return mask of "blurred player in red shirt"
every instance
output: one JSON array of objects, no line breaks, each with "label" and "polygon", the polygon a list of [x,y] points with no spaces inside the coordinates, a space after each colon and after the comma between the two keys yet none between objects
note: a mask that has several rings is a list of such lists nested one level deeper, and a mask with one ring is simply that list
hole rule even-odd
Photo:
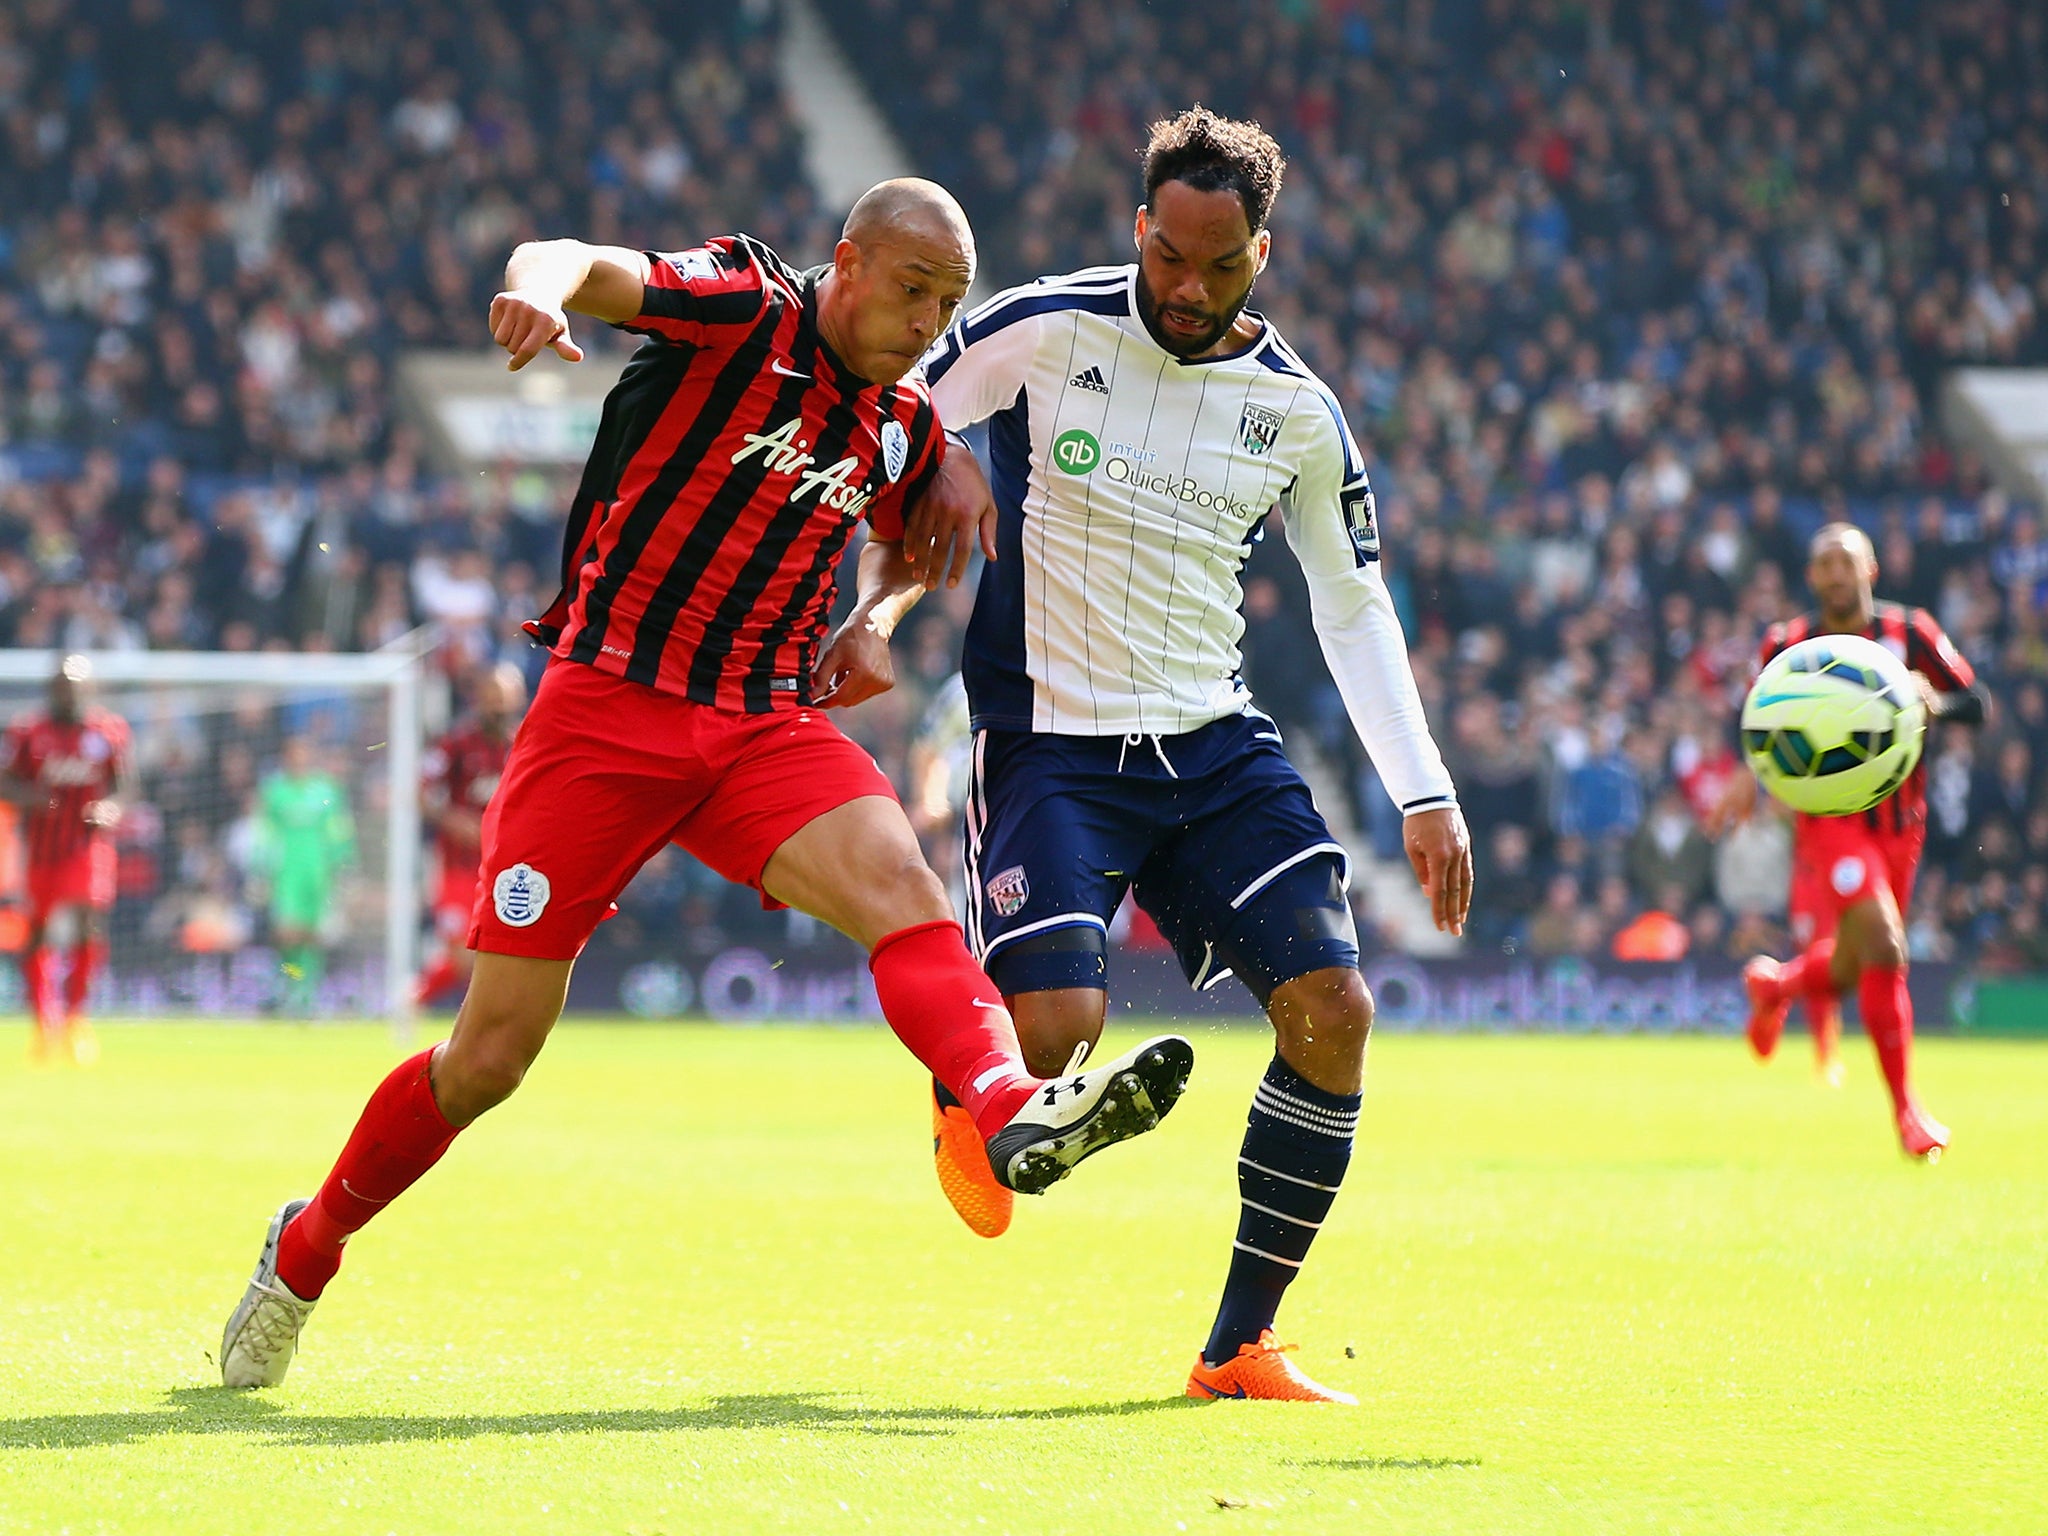
[{"label": "blurred player in red shirt", "polygon": [[431,748],[422,769],[422,795],[435,831],[439,870],[433,909],[442,950],[419,978],[414,998],[423,1005],[444,991],[467,982],[474,962],[466,943],[478,888],[483,814],[497,788],[526,699],[526,681],[516,666],[505,662],[487,671],[477,689],[474,716],[451,731]]},{"label": "blurred player in red shirt", "polygon": [[[16,720],[5,737],[3,793],[21,808],[25,834],[28,924],[21,969],[33,1019],[30,1059],[44,1063],[65,1054],[82,1066],[97,1058],[97,1046],[83,1012],[91,982],[105,955],[104,915],[114,900],[116,859],[112,830],[121,816],[116,796],[127,771],[130,732],[123,718],[91,705],[91,666],[81,655],[64,658],[50,683],[48,713]],[[54,970],[55,946],[49,942],[53,928],[69,940],[70,956],[59,999]]]},{"label": "blurred player in red shirt", "polygon": [[[1797,816],[1790,915],[1803,952],[1787,964],[1757,956],[1744,969],[1752,1010],[1747,1036],[1759,1057],[1768,1058],[1776,1047],[1792,998],[1805,998],[1810,1018],[1823,1021],[1853,987],[1890,1093],[1900,1142],[1909,1155],[1934,1161],[1947,1146],[1950,1132],[1919,1105],[1909,1082],[1913,1021],[1904,917],[1926,837],[1926,767],[1923,761],[1890,798],[1857,816]],[[1823,526],[1811,542],[1808,580],[1820,608],[1769,630],[1760,651],[1759,667],[1793,644],[1821,634],[1856,634],[1882,643],[1914,673],[1932,721],[1981,724],[1989,703],[1968,662],[1925,610],[1874,600],[1877,560],[1869,537],[1850,523]],[[1758,790],[1753,774],[1732,781],[1718,820],[1722,825],[1748,814]]]}]

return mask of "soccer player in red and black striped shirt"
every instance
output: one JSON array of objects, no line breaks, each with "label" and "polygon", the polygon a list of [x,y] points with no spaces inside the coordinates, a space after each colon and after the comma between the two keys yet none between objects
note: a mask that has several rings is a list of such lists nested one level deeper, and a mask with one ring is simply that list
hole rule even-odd
[{"label": "soccer player in red and black striped shirt", "polygon": [[[1791,999],[1804,997],[1811,1017],[1823,1017],[1854,987],[1892,1100],[1900,1142],[1913,1157],[1934,1158],[1947,1146],[1949,1131],[1920,1107],[1908,1080],[1914,1019],[1908,990],[1905,919],[1926,835],[1926,767],[1923,760],[1893,795],[1869,812],[1847,816],[1797,816],[1791,910],[1796,938],[1808,947],[1787,965],[1759,956],[1744,969],[1752,1006],[1748,1037],[1759,1056],[1768,1057],[1777,1043]],[[1927,611],[1874,600],[1877,560],[1869,537],[1850,523],[1823,526],[1811,542],[1808,579],[1820,608],[1770,629],[1760,650],[1759,667],[1790,645],[1821,634],[1855,634],[1882,643],[1905,663],[1921,686],[1930,719],[1978,725],[1986,718],[1987,699],[1970,666]],[[1725,816],[1747,814],[1757,792],[1753,775],[1732,780]]]},{"label": "soccer player in red and black striped shirt", "polygon": [[[939,482],[945,443],[916,363],[949,322],[974,273],[973,238],[955,201],[930,182],[898,180],[873,189],[855,206],[829,268],[803,274],[745,235],[666,255],[561,241],[519,247],[491,309],[492,335],[518,368],[547,348],[577,361],[565,311],[592,315],[648,337],[608,399],[564,541],[564,594],[534,629],[554,653],[482,823],[482,870],[469,938],[478,958],[450,1040],[402,1064],[376,1091],[334,1170],[313,1200],[286,1202],[222,1342],[223,1381],[237,1387],[281,1381],[309,1308],[338,1267],[344,1241],[437,1161],[459,1130],[514,1091],[560,1013],[573,960],[639,866],[671,840],[732,879],[840,928],[867,948],[882,1010],[899,1037],[972,1113],[997,1175],[1017,1191],[1038,1192],[1091,1152],[1151,1127],[1177,1097],[1193,1058],[1186,1041],[1164,1036],[1096,1070],[1044,1081],[1029,1074],[1002,998],[968,954],[946,890],[929,869],[888,779],[821,711],[888,687],[887,637],[922,589],[901,550],[905,502]],[[870,525],[852,617],[827,637],[838,559],[860,519]]]},{"label": "soccer player in red and black striped shirt", "polygon": [[[5,795],[21,808],[25,834],[28,925],[21,969],[32,1015],[31,1059],[49,1062],[62,1051],[83,1066],[96,1059],[97,1047],[83,1013],[91,982],[105,955],[104,918],[114,899],[116,853],[111,834],[121,815],[116,795],[127,772],[130,734],[124,719],[90,704],[91,671],[84,657],[67,656],[51,680],[47,713],[15,721],[7,730],[0,769]],[[70,956],[59,1002],[56,992],[49,928],[59,921],[71,925]]]}]

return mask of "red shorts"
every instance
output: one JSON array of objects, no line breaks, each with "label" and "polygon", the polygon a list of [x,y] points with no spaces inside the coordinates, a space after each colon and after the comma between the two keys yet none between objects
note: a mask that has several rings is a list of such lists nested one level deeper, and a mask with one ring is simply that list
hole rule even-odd
[{"label": "red shorts", "polygon": [[83,905],[102,910],[112,907],[115,893],[116,851],[110,839],[100,837],[58,862],[43,864],[31,862],[26,870],[26,884],[31,921],[43,922],[55,908],[70,905]]},{"label": "red shorts", "polygon": [[479,882],[477,862],[471,858],[455,859],[444,857],[433,905],[436,930],[443,938],[453,941],[463,940],[470,927]]},{"label": "red shorts", "polygon": [[756,888],[774,851],[811,820],[858,798],[896,794],[872,758],[817,710],[808,708],[753,715],[722,711],[559,659],[549,664],[514,742],[501,781],[483,817],[480,880],[468,935],[468,947],[484,952],[549,959],[574,959],[640,866],[673,841],[727,879]]},{"label": "red shorts", "polygon": [[1885,890],[1890,892],[1902,915],[1907,911],[1925,839],[1924,825],[1901,831],[1880,831],[1869,826],[1862,816],[1800,818],[1795,836],[1790,915],[1794,939],[1802,945],[1834,932],[1846,909]]}]

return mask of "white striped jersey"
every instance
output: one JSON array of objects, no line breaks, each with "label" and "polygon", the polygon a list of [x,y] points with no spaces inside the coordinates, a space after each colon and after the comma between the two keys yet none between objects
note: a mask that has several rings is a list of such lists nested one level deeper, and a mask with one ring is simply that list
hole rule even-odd
[{"label": "white striped jersey", "polygon": [[962,664],[975,727],[1082,735],[1186,733],[1246,708],[1251,701],[1241,675],[1241,570],[1260,522],[1276,509],[1309,581],[1318,632],[1350,711],[1390,790],[1405,810],[1449,803],[1452,789],[1423,719],[1396,619],[1378,570],[1379,541],[1365,465],[1334,396],[1265,321],[1254,344],[1230,355],[1183,361],[1157,345],[1136,313],[1136,266],[1090,269],[1003,292],[954,324],[923,360],[934,404],[949,429],[989,420],[989,476],[999,514],[996,560],[983,571]]}]

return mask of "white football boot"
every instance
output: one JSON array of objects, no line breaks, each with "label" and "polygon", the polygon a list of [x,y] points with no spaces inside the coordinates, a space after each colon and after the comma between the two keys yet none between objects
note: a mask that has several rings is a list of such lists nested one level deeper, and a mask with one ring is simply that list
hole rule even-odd
[{"label": "white football boot", "polygon": [[281,1384],[297,1348],[299,1335],[317,1302],[299,1299],[277,1276],[277,1254],[281,1235],[286,1225],[311,1202],[305,1198],[287,1201],[271,1220],[258,1263],[242,1299],[230,1317],[223,1334],[220,1362],[223,1384],[231,1388],[261,1388]]},{"label": "white football boot", "polygon": [[1170,1035],[1151,1038],[1118,1058],[1085,1073],[1074,1070],[1085,1053],[1080,1051],[1065,1075],[1045,1081],[1005,1127],[988,1140],[989,1162],[997,1180],[1017,1193],[1038,1195],[1095,1152],[1153,1129],[1171,1109],[1184,1090],[1195,1057],[1189,1040]]}]

